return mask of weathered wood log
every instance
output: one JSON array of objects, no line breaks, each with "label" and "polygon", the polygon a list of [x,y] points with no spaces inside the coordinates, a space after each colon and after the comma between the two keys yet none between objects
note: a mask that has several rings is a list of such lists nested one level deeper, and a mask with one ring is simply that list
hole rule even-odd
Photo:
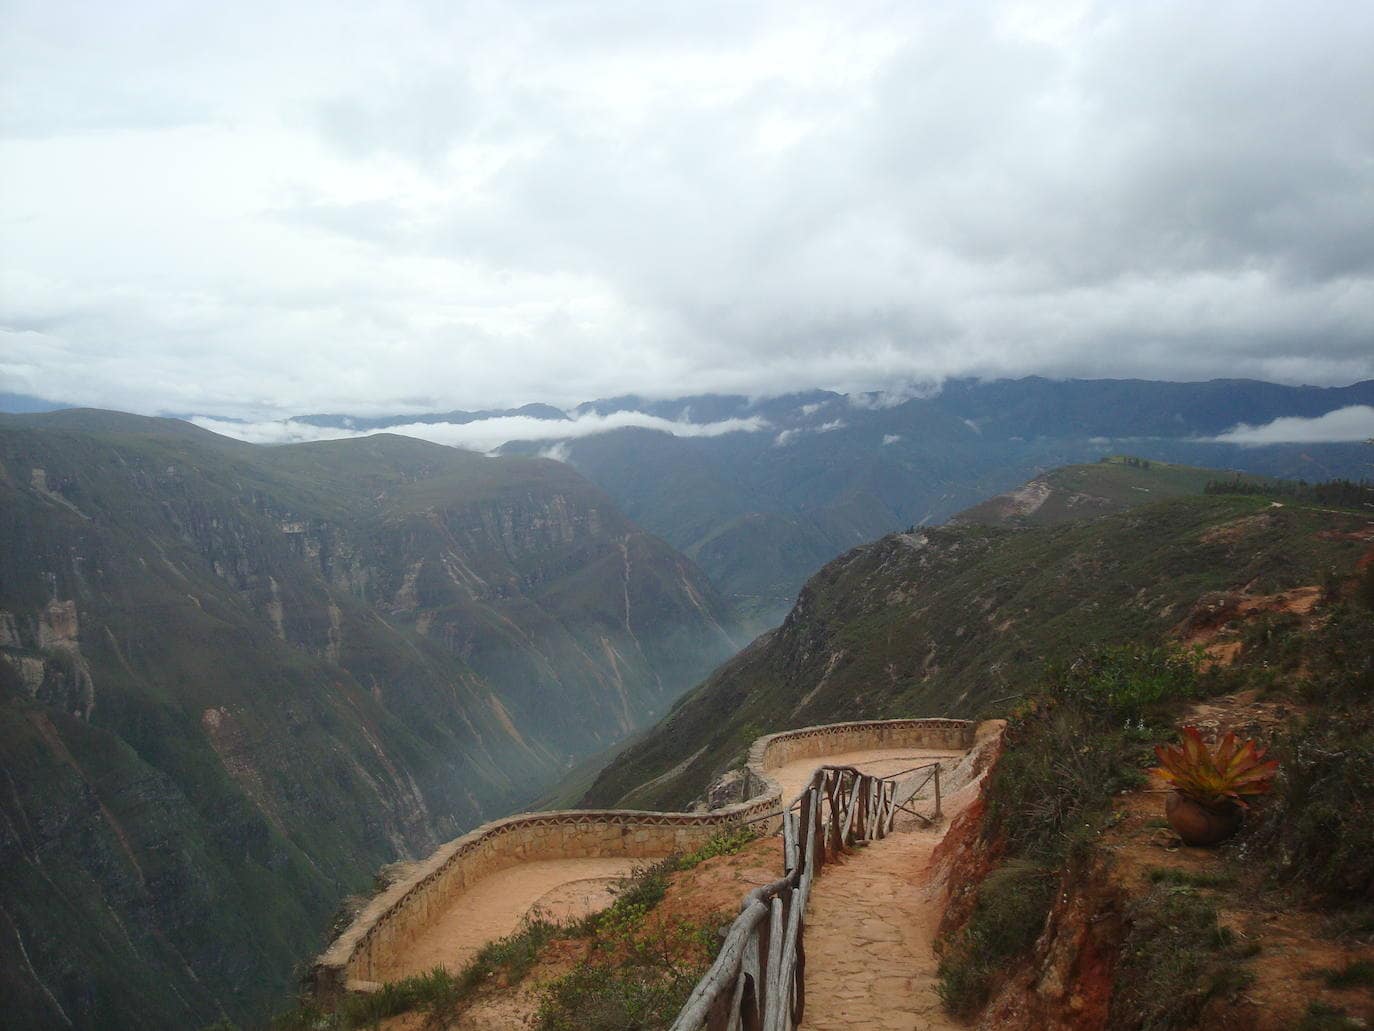
[{"label": "weathered wood log", "polygon": [[775,1015],[783,1009],[782,984],[782,965],[784,946],[783,900],[776,896],[771,901],[768,929],[768,950],[766,971],[764,977],[763,1005],[764,1031],[771,1031],[776,1025]]},{"label": "weathered wood log", "polygon": [[739,915],[731,927],[715,961],[693,991],[671,1027],[675,1031],[698,1031],[704,1024],[713,1000],[720,994],[734,994],[735,982],[744,962],[746,950],[752,945],[757,956],[756,927],[769,915],[769,906],[756,902]]}]

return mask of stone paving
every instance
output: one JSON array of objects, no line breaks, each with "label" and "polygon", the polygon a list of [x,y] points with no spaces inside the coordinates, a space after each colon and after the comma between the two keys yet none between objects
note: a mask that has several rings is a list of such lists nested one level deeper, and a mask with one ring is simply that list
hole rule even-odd
[{"label": "stone paving", "polygon": [[937,961],[932,946],[940,915],[939,901],[928,889],[925,877],[931,854],[948,823],[929,830],[900,830],[879,841],[872,842],[824,869],[811,894],[806,933],[807,962],[806,1005],[803,1028],[813,1031],[872,1029],[879,1031],[950,1031],[962,1027],[943,1012],[936,990]]}]

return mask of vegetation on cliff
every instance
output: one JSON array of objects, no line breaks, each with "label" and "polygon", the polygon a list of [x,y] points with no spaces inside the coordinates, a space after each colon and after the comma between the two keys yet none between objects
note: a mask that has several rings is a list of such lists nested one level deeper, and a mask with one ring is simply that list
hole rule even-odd
[{"label": "vegetation on cliff", "polygon": [[[782,626],[754,642],[676,705],[657,727],[616,757],[584,796],[584,804],[668,808],[687,805],[724,771],[740,762],[743,751],[759,733],[834,720],[920,715],[969,716],[1005,710],[1034,689],[1046,667],[1099,645],[1159,645],[1189,618],[1202,623],[1211,617],[1197,606],[1205,597],[1231,598],[1237,591],[1263,597],[1324,580],[1332,570],[1348,570],[1361,552],[1362,510],[1336,511],[1253,495],[1178,496],[1092,519],[1023,528],[969,524],[894,534],[853,550],[828,564],[808,582]],[[1117,464],[1086,468],[1114,480],[1124,475]],[[1174,475],[1153,465],[1128,475]]]},{"label": "vegetation on cliff", "polygon": [[[1276,994],[1274,1006],[1253,1002],[1269,1028],[1304,1019],[1284,1003],[1285,985],[1314,983],[1324,975],[1313,954],[1345,957],[1325,980],[1329,990],[1347,995],[1358,980],[1342,976],[1374,942],[1370,784],[1374,775],[1374,615],[1359,590],[1373,555],[1362,530],[1360,550],[1347,557],[1320,604],[1304,612],[1251,613],[1241,649],[1221,662],[1205,651],[1097,652],[1049,673],[1009,719],[1003,752],[987,783],[980,832],[993,872],[968,884],[942,943],[941,993],[952,1012],[971,1016],[996,998],[996,1018],[1016,1027],[1051,1012],[1056,1027],[1071,1018],[1055,1011],[1033,986],[1050,980],[1081,1000],[1099,992],[1100,1018],[1113,1028],[1161,1030],[1195,1027],[1221,1001],[1232,1007],[1241,991]],[[1173,737],[1175,724],[1200,719],[1264,737],[1281,763],[1272,796],[1253,800],[1244,832],[1207,863],[1202,857],[1182,867],[1149,867],[1169,856],[1146,814],[1161,814],[1159,796],[1140,791],[1151,742]],[[1263,948],[1268,935],[1285,942],[1271,956]],[[1143,871],[1145,891],[1131,887]],[[1225,705],[1207,701],[1225,693]]]},{"label": "vegetation on cliff", "polygon": [[176,421],[74,411],[0,419],[0,742],[7,778],[0,802],[0,941],[28,958],[0,971],[0,983],[16,1023],[111,1027],[192,1026],[263,1015],[290,988],[294,965],[319,948],[329,913],[386,861],[427,854],[437,843],[532,798],[576,758],[604,748],[659,710],[735,647],[736,624],[693,564],[626,520],[605,495],[564,464],[533,458],[495,459],[402,437],[381,437],[267,449],[240,444]]}]

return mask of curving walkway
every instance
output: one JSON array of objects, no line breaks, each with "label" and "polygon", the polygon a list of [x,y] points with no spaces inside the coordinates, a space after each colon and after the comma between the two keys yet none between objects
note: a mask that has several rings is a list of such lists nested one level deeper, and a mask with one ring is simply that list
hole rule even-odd
[{"label": "curving walkway", "polygon": [[413,940],[381,973],[386,981],[428,972],[439,965],[455,973],[462,969],[483,945],[515,932],[527,916],[542,915],[556,919],[576,918],[607,907],[613,899],[612,888],[621,879],[648,861],[622,858],[577,858],[531,861],[490,874],[454,898],[444,913]]},{"label": "curving walkway", "polygon": [[[380,973],[382,980],[393,980],[426,972],[439,965],[454,972],[461,970],[483,945],[516,931],[524,919],[537,913],[560,919],[574,918],[607,907],[613,899],[612,888],[616,881],[652,860],[613,858],[580,858],[530,861],[492,873],[454,897],[441,916],[408,943]],[[816,767],[825,764],[855,765],[870,773],[887,774],[940,759],[954,761],[965,753],[959,751],[906,747],[839,752],[790,762],[768,772],[782,786],[784,799],[791,800],[805,787]]]},{"label": "curving walkway", "polygon": [[622,810],[574,810],[520,814],[495,820],[439,847],[404,878],[373,898],[312,965],[311,982],[317,997],[327,1003],[351,991],[376,991],[382,983],[442,967],[460,970],[484,944],[510,934],[535,912],[559,919],[577,918],[611,903],[616,881],[661,856],[694,849],[716,832],[778,813],[779,798],[791,802],[820,765],[848,765],[886,776],[939,759],[951,773],[975,739],[973,724],[939,717],[839,723],[789,730],[757,739],[745,765],[755,793],[745,801],[704,812],[681,813]]}]

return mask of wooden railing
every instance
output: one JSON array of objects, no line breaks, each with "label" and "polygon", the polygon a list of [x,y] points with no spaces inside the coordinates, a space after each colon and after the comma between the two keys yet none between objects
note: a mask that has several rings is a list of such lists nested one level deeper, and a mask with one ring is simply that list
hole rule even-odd
[{"label": "wooden railing", "polygon": [[[821,766],[815,772],[809,784],[781,817],[785,876],[748,893],[714,963],[699,982],[673,1024],[670,1031],[791,1031],[801,1023],[805,1002],[804,914],[814,879],[822,868],[854,843],[883,838],[891,831],[898,809],[909,812],[928,825],[941,816],[939,763],[933,763],[884,777],[869,775],[851,766]],[[935,809],[929,816],[916,810],[914,800],[924,787],[933,783]]]}]

